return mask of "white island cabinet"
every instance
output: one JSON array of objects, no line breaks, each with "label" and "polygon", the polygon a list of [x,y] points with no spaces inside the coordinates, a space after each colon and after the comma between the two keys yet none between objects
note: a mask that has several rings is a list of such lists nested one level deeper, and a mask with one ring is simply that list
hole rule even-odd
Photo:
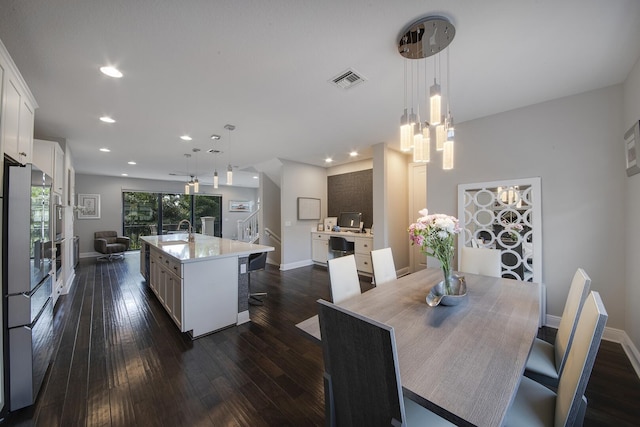
[{"label": "white island cabinet", "polygon": [[150,288],[181,331],[190,333],[193,338],[205,335],[229,326],[243,323],[249,320],[248,307],[247,262],[248,256],[254,253],[273,251],[272,247],[195,234],[195,241],[189,242],[187,233],[155,236],[144,236],[141,252],[141,274],[145,277]]}]

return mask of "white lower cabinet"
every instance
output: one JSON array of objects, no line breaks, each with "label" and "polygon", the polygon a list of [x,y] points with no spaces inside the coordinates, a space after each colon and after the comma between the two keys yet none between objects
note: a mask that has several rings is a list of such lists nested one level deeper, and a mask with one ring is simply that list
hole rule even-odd
[{"label": "white lower cabinet", "polygon": [[193,337],[204,335],[237,323],[238,317],[238,257],[232,257],[208,260],[197,262],[189,262],[183,263],[179,260],[154,247],[148,247],[150,251],[149,264],[149,286],[181,332],[190,332]]}]

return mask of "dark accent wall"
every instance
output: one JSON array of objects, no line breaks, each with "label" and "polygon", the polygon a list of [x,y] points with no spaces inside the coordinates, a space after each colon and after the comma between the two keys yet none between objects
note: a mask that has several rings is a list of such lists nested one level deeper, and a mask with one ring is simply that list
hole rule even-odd
[{"label": "dark accent wall", "polygon": [[373,220],[373,204],[372,200],[373,184],[373,169],[366,170],[338,175],[328,176],[327,183],[328,203],[327,201],[328,216],[333,217],[339,216],[340,212],[361,212],[365,228],[370,228]]}]

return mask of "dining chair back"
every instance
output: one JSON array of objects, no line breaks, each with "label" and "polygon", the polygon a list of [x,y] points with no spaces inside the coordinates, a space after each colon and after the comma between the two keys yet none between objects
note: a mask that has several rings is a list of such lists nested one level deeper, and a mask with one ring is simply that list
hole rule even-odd
[{"label": "dining chair back", "polygon": [[592,291],[590,295],[586,300],[575,331],[572,344],[568,354],[566,365],[559,380],[555,414],[556,425],[572,425],[581,411],[581,401],[586,389],[599,348],[608,315],[598,292]]},{"label": "dining chair back", "polygon": [[394,331],[392,327],[375,321],[323,300],[318,300],[319,319],[324,363],[325,417],[329,426],[390,426],[423,425],[451,425],[443,419],[414,403],[403,398]]},{"label": "dining chair back", "polygon": [[556,336],[554,344],[536,338],[532,347],[525,369],[525,375],[537,381],[556,388],[563,369],[571,345],[574,333],[582,308],[590,290],[591,280],[583,268],[578,268],[572,280]]},{"label": "dining chair back", "polygon": [[459,271],[467,273],[484,275],[494,277],[501,277],[501,251],[497,249],[462,247]]},{"label": "dining chair back", "polygon": [[361,293],[360,284],[354,255],[348,255],[328,260],[328,266],[331,289],[331,294],[333,302],[337,304],[351,297]]},{"label": "dining chair back", "polygon": [[584,395],[598,351],[608,316],[599,294],[592,291],[586,300],[577,324],[572,344],[569,350],[566,363],[558,384],[557,393],[543,385],[527,377],[523,377],[512,405],[507,413],[504,426],[551,426],[558,427],[582,425],[587,405],[587,401]]},{"label": "dining chair back", "polygon": [[397,275],[394,262],[391,247],[381,249],[373,250],[371,252],[374,280],[375,284],[377,285],[397,279]]}]

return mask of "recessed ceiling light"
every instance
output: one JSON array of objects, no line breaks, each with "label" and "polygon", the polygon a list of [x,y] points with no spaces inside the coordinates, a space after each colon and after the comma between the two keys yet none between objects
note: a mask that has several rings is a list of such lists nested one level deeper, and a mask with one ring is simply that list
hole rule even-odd
[{"label": "recessed ceiling light", "polygon": [[333,160],[332,158],[328,157],[325,159],[326,164],[327,163],[331,163]]},{"label": "recessed ceiling light", "polygon": [[122,173],[121,176],[128,176],[128,174],[126,173]]},{"label": "recessed ceiling light", "polygon": [[258,179],[258,176],[253,176],[253,179]]},{"label": "recessed ceiling light", "polygon": [[103,152],[110,152],[111,150],[107,148],[100,148],[100,151]]},{"label": "recessed ceiling light", "polygon": [[185,141],[190,141],[193,139],[189,136],[187,135],[182,135],[181,137],[180,135],[180,139],[181,139]]},{"label": "recessed ceiling light", "polygon": [[128,164],[131,165],[135,165],[138,164],[134,161],[129,161]]},{"label": "recessed ceiling light", "polygon": [[358,152],[356,151],[352,151],[350,154],[351,157],[355,157],[358,156]]},{"label": "recessed ceiling light", "polygon": [[114,67],[110,66],[104,66],[100,68],[101,72],[106,75],[115,78],[120,78],[124,75],[119,70]]},{"label": "recessed ceiling light", "polygon": [[220,138],[220,135],[214,134],[212,134],[210,138],[210,139],[215,140],[220,140],[221,136]]},{"label": "recessed ceiling light", "polygon": [[116,121],[112,118],[108,116],[102,116],[104,117],[100,117],[100,120],[106,123],[115,123]]}]

